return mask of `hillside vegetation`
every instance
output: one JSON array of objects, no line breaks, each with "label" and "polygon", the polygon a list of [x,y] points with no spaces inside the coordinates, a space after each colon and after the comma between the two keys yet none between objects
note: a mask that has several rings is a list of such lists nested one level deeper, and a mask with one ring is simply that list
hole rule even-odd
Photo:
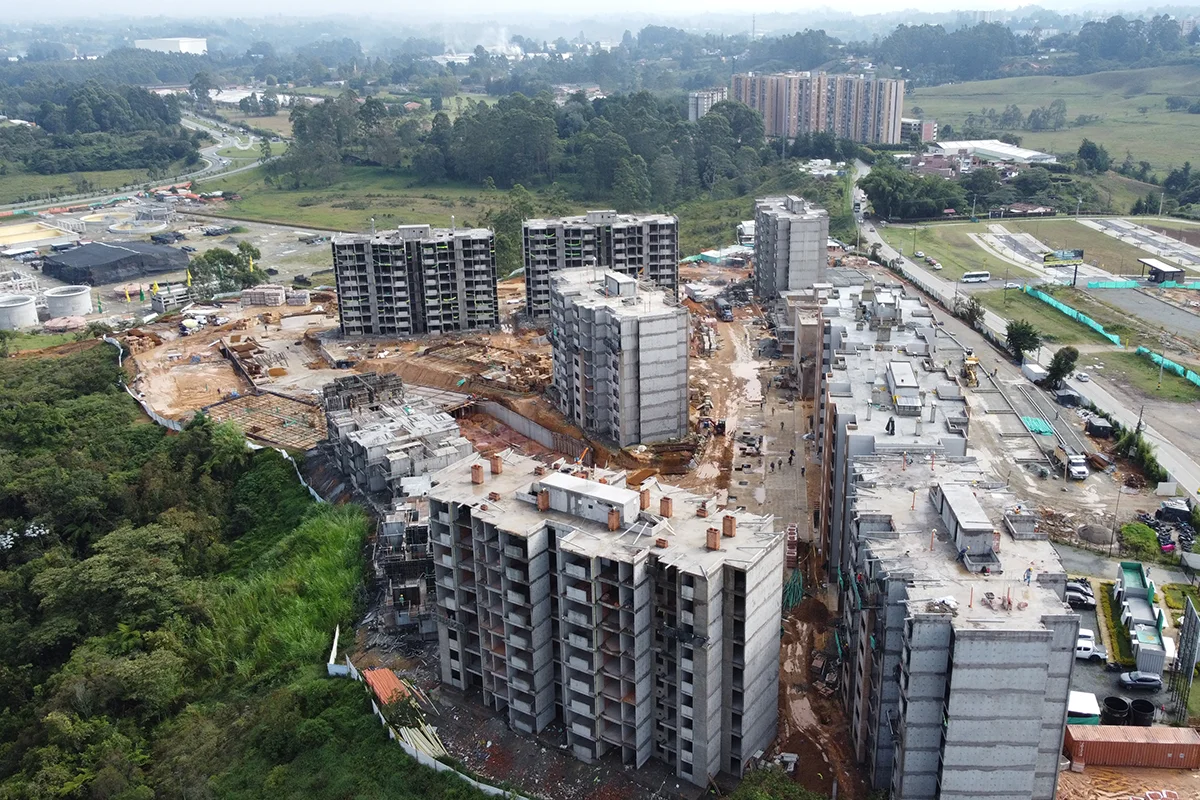
[{"label": "hillside vegetation", "polygon": [[323,678],[323,661],[333,627],[354,619],[362,581],[361,549],[368,522],[360,509],[315,504],[297,480],[292,465],[270,449],[250,454],[239,429],[200,418],[176,436],[144,420],[136,404],[116,385],[120,373],[113,348],[101,345],[68,356],[0,360],[0,621],[0,798],[143,800],[150,798],[482,798],[462,782],[420,767],[388,743],[357,682]]}]

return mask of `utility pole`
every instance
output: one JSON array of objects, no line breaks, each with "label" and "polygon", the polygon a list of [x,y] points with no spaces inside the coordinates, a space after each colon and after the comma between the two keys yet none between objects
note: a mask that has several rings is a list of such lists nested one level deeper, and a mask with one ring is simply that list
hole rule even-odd
[{"label": "utility pole", "polygon": [[1165,361],[1165,347],[1167,339],[1166,333],[1162,332],[1160,335],[1160,370],[1158,378],[1157,391],[1161,391]]},{"label": "utility pole", "polygon": [[1122,494],[1120,485],[1118,485],[1117,499],[1114,511],[1114,517],[1112,525],[1110,542],[1109,555],[1110,559],[1112,557],[1113,549],[1115,545],[1118,521],[1119,519],[1119,507],[1121,495]]},{"label": "utility pole", "polygon": [[1144,405],[1142,405],[1139,411],[1139,415],[1134,434],[1126,451],[1125,456],[1128,458],[1133,448],[1136,447],[1137,441],[1141,430],[1144,411]]},{"label": "utility pole", "polygon": [[1162,216],[1163,206],[1165,196],[1163,192],[1160,191],[1160,203],[1158,215],[1160,217]]}]

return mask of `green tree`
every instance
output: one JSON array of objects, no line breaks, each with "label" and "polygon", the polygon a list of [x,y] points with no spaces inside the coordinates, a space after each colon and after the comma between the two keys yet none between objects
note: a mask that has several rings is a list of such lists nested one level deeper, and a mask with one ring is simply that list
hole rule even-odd
[{"label": "green tree", "polygon": [[615,174],[613,184],[614,202],[618,211],[629,212],[644,210],[649,204],[651,196],[651,186],[645,162],[641,156],[635,155],[621,161]]},{"label": "green tree", "polygon": [[1052,386],[1057,386],[1061,380],[1071,374],[1074,369],[1079,356],[1078,350],[1072,346],[1064,346],[1056,351],[1047,370],[1047,385]]},{"label": "green tree", "polygon": [[200,104],[208,104],[210,92],[216,87],[210,74],[204,70],[196,73],[189,83],[189,89],[196,102]]},{"label": "green tree", "polygon": [[237,291],[264,282],[265,274],[261,265],[253,263],[261,258],[261,252],[248,242],[239,242],[235,252],[222,248],[213,248],[194,257],[189,266],[194,284],[211,289],[215,292]]},{"label": "green tree", "polygon": [[265,162],[270,160],[273,154],[272,151],[272,146],[268,137],[262,137],[260,143],[260,162]]},{"label": "green tree", "polygon": [[1006,328],[1006,344],[1018,362],[1023,362],[1026,353],[1037,350],[1041,344],[1041,336],[1031,323],[1022,319],[1008,321]]},{"label": "green tree", "polygon": [[498,271],[503,277],[509,275],[523,266],[523,249],[522,226],[524,220],[533,217],[535,212],[533,195],[521,185],[517,183],[505,194],[504,201],[500,206],[488,210],[483,217],[484,224],[491,228],[495,234],[496,260]]}]

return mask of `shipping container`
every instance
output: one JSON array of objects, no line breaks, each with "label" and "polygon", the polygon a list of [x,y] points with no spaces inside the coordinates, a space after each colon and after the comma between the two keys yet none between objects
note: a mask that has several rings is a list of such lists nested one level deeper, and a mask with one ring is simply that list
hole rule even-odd
[{"label": "shipping container", "polygon": [[1076,764],[1099,766],[1122,766],[1191,769],[1200,769],[1200,734],[1191,728],[1149,727],[1067,725],[1063,753]]}]

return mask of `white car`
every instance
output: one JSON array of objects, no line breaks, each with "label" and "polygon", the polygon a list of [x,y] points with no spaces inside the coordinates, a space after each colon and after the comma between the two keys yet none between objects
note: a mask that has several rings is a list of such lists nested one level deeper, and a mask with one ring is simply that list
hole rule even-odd
[{"label": "white car", "polygon": [[1090,377],[1088,373],[1081,371],[1076,374],[1076,379],[1082,382],[1086,382],[1090,381]]},{"label": "white car", "polygon": [[931,268],[936,271],[940,271],[944,268],[943,267],[940,263],[935,263]]},{"label": "white car", "polygon": [[1023,288],[1021,284],[1016,282],[1007,282],[1004,286],[1005,289],[1019,289]]},{"label": "white car", "polygon": [[1079,641],[1095,641],[1095,635],[1093,630],[1080,628],[1077,637]]},{"label": "white car", "polygon": [[923,258],[925,257],[925,253],[923,251],[917,250],[914,254],[915,259],[916,258]]}]

